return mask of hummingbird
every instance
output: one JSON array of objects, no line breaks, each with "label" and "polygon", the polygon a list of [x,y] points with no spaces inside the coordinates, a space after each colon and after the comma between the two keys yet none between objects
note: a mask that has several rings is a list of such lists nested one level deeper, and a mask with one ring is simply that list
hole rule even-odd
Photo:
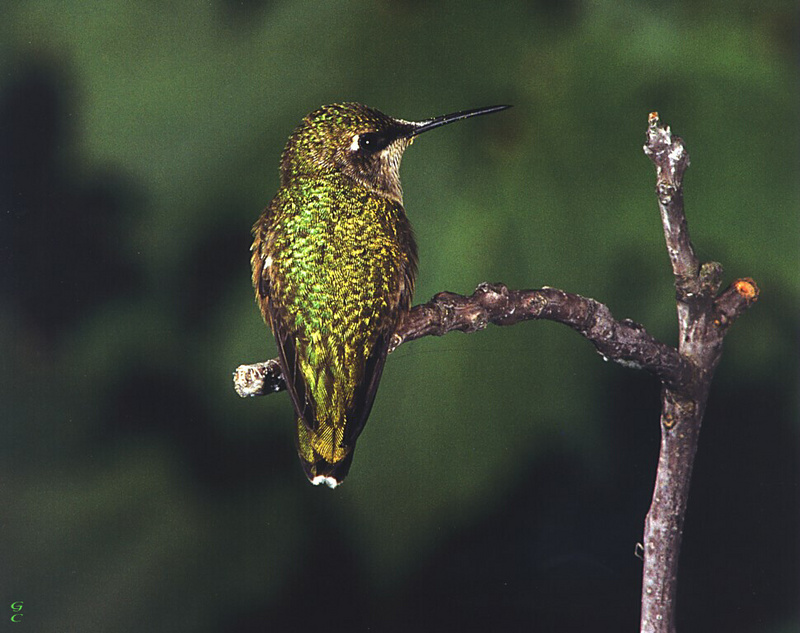
[{"label": "hummingbird", "polygon": [[291,135],[281,156],[279,190],[253,226],[252,279],[257,304],[276,341],[282,373],[296,414],[295,444],[303,468],[311,483],[337,487],[347,475],[353,458],[355,445],[371,411],[393,334],[410,308],[417,271],[417,245],[404,208],[399,169],[403,153],[418,135],[446,124],[508,108],[502,105],[466,110],[415,122],[394,118],[359,103],[340,103],[324,106],[305,116]]}]

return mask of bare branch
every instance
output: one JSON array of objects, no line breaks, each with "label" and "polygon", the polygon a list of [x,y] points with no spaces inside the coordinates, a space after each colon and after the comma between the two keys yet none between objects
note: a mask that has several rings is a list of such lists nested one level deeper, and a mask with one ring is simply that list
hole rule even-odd
[{"label": "bare branch", "polygon": [[690,163],[689,156],[680,137],[673,136],[669,127],[659,124],[658,114],[654,112],[649,115],[649,124],[644,152],[653,162],[656,167],[657,176],[656,191],[669,255],[676,278],[696,279],[699,266],[689,236],[686,218],[683,209],[683,195],[682,186],[684,174]]},{"label": "bare branch", "polygon": [[[513,325],[526,320],[541,319],[555,321],[569,326],[590,341],[604,358],[631,367],[643,369],[653,374],[666,384],[680,388],[689,386],[695,379],[693,366],[679,355],[675,349],[656,340],[641,325],[629,320],[616,321],[607,306],[594,300],[552,288],[533,290],[509,290],[505,285],[482,283],[470,297],[448,292],[437,293],[429,302],[414,307],[403,321],[394,336],[391,350],[396,349],[401,344],[429,335],[441,336],[451,331],[475,332],[486,328],[489,323],[501,326]],[[264,395],[282,390],[285,386],[277,360],[240,366],[234,376],[235,388],[241,397]]]},{"label": "bare branch", "polygon": [[251,364],[240,365],[233,374],[234,387],[239,397],[250,397],[270,394],[285,390],[286,386],[278,358]]},{"label": "bare branch", "polygon": [[721,356],[723,338],[732,322],[758,298],[758,288],[751,279],[739,279],[717,298],[723,268],[716,262],[699,265],[690,241],[683,203],[682,184],[684,171],[689,164],[689,157],[680,138],[672,135],[669,127],[660,124],[657,113],[651,113],[644,151],[656,166],[657,185],[656,189],[668,253],[672,264],[675,281],[679,328],[679,353],[696,368],[697,381],[688,385],[666,384],[662,394],[661,430],[662,438],[652,503],[645,522],[641,625],[642,633],[674,633],[679,556],[691,477],[701,424],[713,375]]}]

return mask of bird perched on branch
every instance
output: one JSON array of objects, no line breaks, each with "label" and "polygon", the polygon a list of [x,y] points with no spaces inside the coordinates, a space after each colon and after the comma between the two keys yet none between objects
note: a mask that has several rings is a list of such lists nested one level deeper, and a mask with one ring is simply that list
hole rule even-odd
[{"label": "bird perched on branch", "polygon": [[282,154],[280,188],[253,228],[252,277],[257,303],[276,340],[282,372],[296,413],[296,446],[304,470],[311,483],[336,487],[348,473],[358,438],[370,414],[393,333],[411,304],[417,267],[417,246],[403,206],[399,169],[402,155],[417,135],[455,121],[502,110],[510,106],[497,106],[463,111],[418,122],[399,120],[355,102],[324,106],[306,116],[291,135]]}]

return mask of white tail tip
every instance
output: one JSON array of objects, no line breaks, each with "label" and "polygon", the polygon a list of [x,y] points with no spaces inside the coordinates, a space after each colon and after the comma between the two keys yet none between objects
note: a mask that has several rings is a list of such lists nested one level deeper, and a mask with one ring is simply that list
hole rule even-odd
[{"label": "white tail tip", "polygon": [[311,484],[316,485],[324,484],[332,489],[338,486],[340,482],[333,477],[318,475],[312,479]]}]

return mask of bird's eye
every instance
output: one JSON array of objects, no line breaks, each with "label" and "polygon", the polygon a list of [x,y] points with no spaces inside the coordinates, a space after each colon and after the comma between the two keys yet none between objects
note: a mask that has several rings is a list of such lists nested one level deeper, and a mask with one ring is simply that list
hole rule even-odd
[{"label": "bird's eye", "polygon": [[367,133],[359,135],[358,142],[359,148],[366,151],[375,151],[379,149],[380,141],[378,133]]},{"label": "bird's eye", "polygon": [[392,141],[396,139],[396,136],[386,131],[378,131],[376,132],[368,132],[356,135],[353,139],[351,150],[357,150],[367,153],[375,153],[383,150],[390,145]]}]

